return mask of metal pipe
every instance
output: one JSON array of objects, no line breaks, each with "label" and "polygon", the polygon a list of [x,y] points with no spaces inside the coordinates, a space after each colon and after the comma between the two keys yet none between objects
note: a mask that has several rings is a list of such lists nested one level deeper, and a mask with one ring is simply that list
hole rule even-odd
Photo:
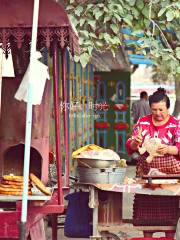
[{"label": "metal pipe", "polygon": [[38,22],[39,8],[39,0],[34,0],[33,16],[32,31],[31,49],[30,54],[30,75],[28,85],[28,98],[26,114],[26,119],[25,140],[25,147],[24,158],[23,179],[23,185],[22,206],[21,216],[20,233],[20,240],[25,240],[26,238],[26,225],[27,217],[28,197],[28,192],[29,172],[30,156],[31,140],[32,120],[32,101],[33,93],[31,80],[32,72],[32,66],[35,58],[34,57],[36,51],[37,35]]},{"label": "metal pipe", "polygon": [[64,108],[63,116],[64,118],[64,134],[65,152],[65,180],[66,186],[69,186],[69,176],[70,172],[69,161],[69,133],[68,120],[69,110],[67,106],[68,106],[68,100],[67,89],[66,72],[66,53],[65,49],[62,49],[62,85],[63,103],[65,107]]},{"label": "metal pipe", "polygon": [[59,89],[58,85],[59,77],[59,60],[58,49],[58,45],[57,41],[54,41],[53,50],[53,82],[54,104],[54,109],[55,133],[55,137],[56,151],[56,155],[57,173],[58,193],[58,203],[59,205],[63,204],[62,183],[62,159],[61,150],[60,131],[61,131],[60,126],[60,117],[59,94]]}]

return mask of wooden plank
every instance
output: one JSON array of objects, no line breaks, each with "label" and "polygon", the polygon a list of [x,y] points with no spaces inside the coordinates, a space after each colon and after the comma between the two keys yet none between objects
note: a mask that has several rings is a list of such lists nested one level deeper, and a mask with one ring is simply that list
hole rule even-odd
[{"label": "wooden plank", "polygon": [[[4,195],[0,195],[0,201],[7,202],[15,202],[21,200],[22,200],[22,196],[18,196]],[[33,201],[47,201],[51,199],[51,196],[40,195],[36,196],[38,195],[30,195],[32,196],[28,196],[28,200]]]}]

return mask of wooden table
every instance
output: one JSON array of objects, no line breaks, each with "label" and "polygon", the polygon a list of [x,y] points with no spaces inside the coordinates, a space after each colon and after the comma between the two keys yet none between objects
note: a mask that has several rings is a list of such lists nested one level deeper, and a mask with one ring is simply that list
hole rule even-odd
[{"label": "wooden table", "polygon": [[[120,230],[124,229],[122,217],[122,199],[123,193],[142,194],[147,195],[170,196],[180,196],[180,183],[175,188],[175,190],[169,189],[165,189],[157,188],[154,190],[147,188],[143,188],[142,184],[133,184],[129,185],[125,184],[120,184],[122,185],[116,184],[113,185],[109,184],[102,184],[80,183],[75,183],[75,187],[84,191],[89,191],[89,207],[93,209],[93,234],[90,238],[91,240],[108,239],[101,236],[108,236],[109,233],[112,239],[120,239],[118,236],[112,233],[114,230],[122,231]],[[111,203],[110,202],[111,207],[106,210],[101,200],[103,193],[110,199]],[[154,230],[159,231],[159,227],[161,230],[168,230],[170,231],[175,229],[171,226],[162,226],[160,227],[153,226]],[[142,227],[138,227],[139,230],[143,230]],[[145,228],[149,228],[146,225]],[[106,218],[107,222],[104,221]],[[118,204],[117,202],[118,199]]]}]

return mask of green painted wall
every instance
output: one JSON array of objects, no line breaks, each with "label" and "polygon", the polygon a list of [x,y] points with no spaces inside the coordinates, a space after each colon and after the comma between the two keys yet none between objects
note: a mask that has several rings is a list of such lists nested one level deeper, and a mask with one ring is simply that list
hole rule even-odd
[{"label": "green painted wall", "polygon": [[[128,135],[130,128],[130,73],[117,70],[118,71],[104,72],[95,72],[95,81],[96,103],[106,103],[110,106],[108,110],[96,110],[95,131],[95,143],[103,147],[112,149],[118,153],[120,157],[129,160],[129,158],[126,152],[125,145]],[[128,125],[127,129],[116,130],[114,126],[120,126],[125,124],[129,124]],[[115,110],[114,108],[117,103],[120,108],[123,107],[122,110]],[[109,127],[103,129],[102,124],[108,123]],[[128,105],[127,109],[123,109],[126,105]]]}]

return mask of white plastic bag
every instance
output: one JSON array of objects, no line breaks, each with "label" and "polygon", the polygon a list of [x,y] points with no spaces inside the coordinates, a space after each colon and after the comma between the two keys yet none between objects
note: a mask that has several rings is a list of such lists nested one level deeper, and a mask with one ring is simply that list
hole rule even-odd
[{"label": "white plastic bag", "polygon": [[[15,94],[15,98],[20,101],[22,100],[26,102],[27,102],[28,94],[28,84],[30,80],[32,84],[32,95],[33,93],[32,100],[32,104],[35,105],[40,105],[41,103],[44,90],[46,81],[46,79],[50,79],[48,71],[48,66],[47,66],[38,60],[38,59],[42,57],[41,53],[40,52],[36,52],[35,58],[32,64],[32,70],[30,74],[30,69],[29,65],[28,67],[23,78],[19,87],[16,93]],[[31,77],[30,75],[31,73]]]}]

